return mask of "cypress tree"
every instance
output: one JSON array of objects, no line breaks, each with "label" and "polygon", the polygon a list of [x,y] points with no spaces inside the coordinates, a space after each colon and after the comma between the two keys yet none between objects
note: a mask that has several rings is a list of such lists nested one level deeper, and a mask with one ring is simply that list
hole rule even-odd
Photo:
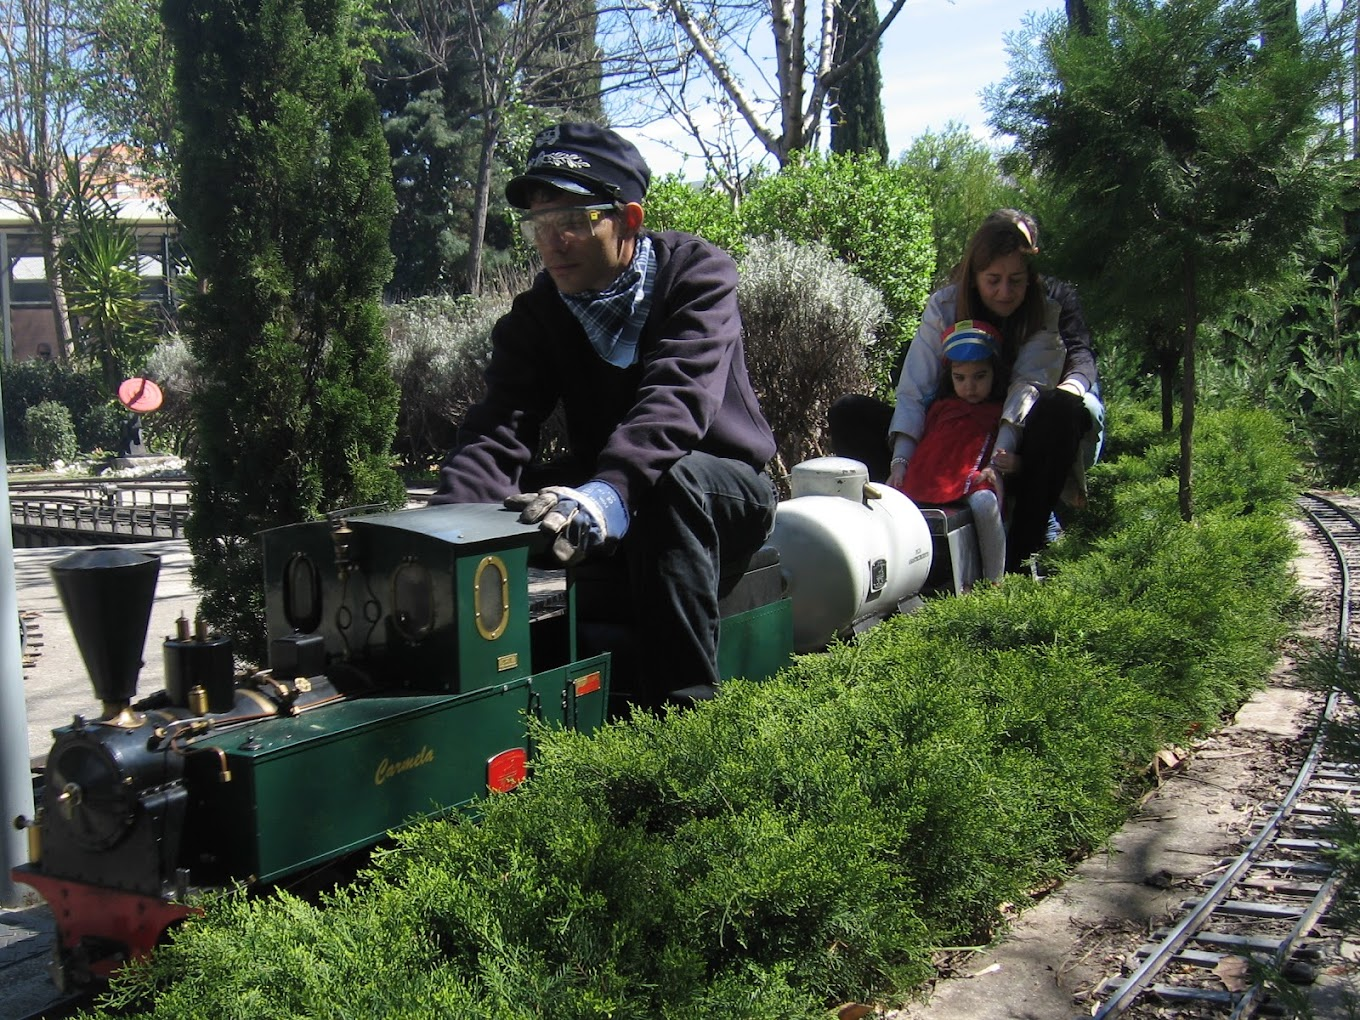
[{"label": "cypress tree", "polygon": [[[835,90],[830,139],[830,151],[840,154],[876,153],[886,161],[889,155],[881,97],[882,81],[879,59],[879,47],[876,43],[860,61],[852,67]],[[874,0],[858,0],[836,10],[835,16],[841,25],[837,63],[853,55],[879,28],[879,17]]]},{"label": "cypress tree", "polygon": [[203,377],[195,402],[198,446],[190,462],[193,493],[188,535],[204,619],[236,636],[240,654],[259,662],[263,651],[262,574],[257,532],[348,506],[399,503],[405,495],[388,458],[398,406],[381,325],[380,293],[393,268],[387,239],[393,210],[388,153],[360,67],[355,6],[348,0],[165,0],[164,15],[176,52],[175,77],[180,123],[181,187],[176,209],[199,288],[183,308],[184,330]]}]

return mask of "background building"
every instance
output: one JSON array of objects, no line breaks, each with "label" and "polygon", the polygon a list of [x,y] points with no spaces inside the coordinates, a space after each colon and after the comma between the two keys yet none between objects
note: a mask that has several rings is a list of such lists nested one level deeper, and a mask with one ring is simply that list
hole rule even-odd
[{"label": "background building", "polygon": [[[3,326],[3,358],[5,362],[59,357],[58,344],[52,310],[52,295],[33,222],[13,203],[0,200],[0,322]],[[168,319],[175,306],[174,290],[177,277],[186,272],[186,263],[178,244],[178,227],[162,200],[146,194],[133,185],[119,184],[110,200],[118,219],[131,225],[139,241],[139,272],[144,284],[142,294],[146,301],[164,306]]]}]

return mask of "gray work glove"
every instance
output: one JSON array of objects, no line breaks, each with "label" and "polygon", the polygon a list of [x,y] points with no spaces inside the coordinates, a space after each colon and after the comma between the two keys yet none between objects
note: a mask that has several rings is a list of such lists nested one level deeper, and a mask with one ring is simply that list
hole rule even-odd
[{"label": "gray work glove", "polygon": [[538,523],[541,530],[554,535],[552,550],[558,560],[568,566],[577,564],[593,551],[611,549],[627,531],[629,521],[627,510],[617,490],[607,482],[592,480],[579,487],[549,486],[537,491],[511,495],[505,499],[504,506],[521,511],[519,519],[522,523]]}]

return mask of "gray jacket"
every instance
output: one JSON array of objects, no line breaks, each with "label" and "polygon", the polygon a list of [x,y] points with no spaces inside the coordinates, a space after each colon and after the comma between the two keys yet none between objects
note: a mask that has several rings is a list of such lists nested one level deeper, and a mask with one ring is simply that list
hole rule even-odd
[{"label": "gray jacket", "polygon": [[[910,458],[923,433],[926,411],[939,392],[943,375],[943,333],[955,323],[957,284],[951,284],[932,294],[924,311],[921,324],[909,346],[898,382],[895,408],[889,429],[894,458]],[[1067,350],[1059,333],[1060,305],[1047,297],[1045,326],[1020,344],[1010,368],[1010,384],[1002,407],[1002,421],[995,447],[1012,452],[1016,450],[1025,418],[1041,390],[1054,388],[1062,377]]]}]

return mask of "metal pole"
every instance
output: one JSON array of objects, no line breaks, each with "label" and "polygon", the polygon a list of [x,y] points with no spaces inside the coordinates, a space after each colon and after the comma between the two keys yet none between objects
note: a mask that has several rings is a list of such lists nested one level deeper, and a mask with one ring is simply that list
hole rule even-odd
[{"label": "metal pole", "polygon": [[[24,692],[13,540],[4,433],[0,428],[0,494],[5,510],[5,519],[0,528],[0,906],[21,906],[32,896],[10,878],[11,868],[28,861],[27,833],[15,826],[18,819],[31,819],[35,812],[28,746],[28,726]],[[3,396],[0,392],[0,410],[3,406]]]},{"label": "metal pole", "polygon": [[5,230],[0,229],[0,327],[3,331],[3,362],[7,364],[13,360],[13,346],[12,307],[10,283],[13,269],[9,254],[9,236]]}]

